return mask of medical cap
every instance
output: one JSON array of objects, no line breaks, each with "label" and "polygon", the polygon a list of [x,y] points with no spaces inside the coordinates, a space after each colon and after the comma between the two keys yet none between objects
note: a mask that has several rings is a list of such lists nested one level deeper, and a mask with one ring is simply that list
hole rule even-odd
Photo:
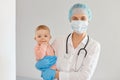
[{"label": "medical cap", "polygon": [[88,18],[89,22],[92,18],[92,13],[90,9],[87,5],[79,3],[75,4],[71,7],[71,8],[69,12],[69,17],[68,15],[70,21],[71,19],[71,17],[75,14],[79,14],[83,13],[88,16]]}]

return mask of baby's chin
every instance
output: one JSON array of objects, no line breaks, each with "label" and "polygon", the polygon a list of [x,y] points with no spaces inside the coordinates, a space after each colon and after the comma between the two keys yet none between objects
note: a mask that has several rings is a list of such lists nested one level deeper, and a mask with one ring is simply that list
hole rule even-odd
[{"label": "baby's chin", "polygon": [[48,44],[48,42],[42,42],[37,44],[40,44],[38,45],[44,44]]}]

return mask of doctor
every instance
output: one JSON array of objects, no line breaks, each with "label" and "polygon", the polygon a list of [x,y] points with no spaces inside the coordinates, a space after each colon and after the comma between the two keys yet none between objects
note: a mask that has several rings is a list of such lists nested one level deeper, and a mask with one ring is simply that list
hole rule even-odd
[{"label": "doctor", "polygon": [[55,77],[56,78],[60,80],[90,80],[95,70],[98,60],[100,52],[100,44],[89,36],[87,33],[88,26],[90,21],[91,21],[92,17],[92,15],[91,11],[87,5],[79,3],[77,3],[72,6],[69,12],[69,19],[71,26],[68,28],[70,28],[74,31],[73,32],[64,37],[57,39],[53,42],[53,45],[52,45],[55,51],[57,58],[57,69]]}]

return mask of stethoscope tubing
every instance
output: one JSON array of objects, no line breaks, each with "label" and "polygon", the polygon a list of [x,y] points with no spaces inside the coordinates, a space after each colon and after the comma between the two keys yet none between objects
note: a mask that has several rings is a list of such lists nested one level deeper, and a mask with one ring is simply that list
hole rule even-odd
[{"label": "stethoscope tubing", "polygon": [[[86,37],[88,38],[86,43],[84,47],[80,49],[79,50],[77,55],[79,56],[80,52],[80,51],[84,50],[85,52],[85,56],[84,57],[88,56],[87,55],[87,51],[86,48],[89,42],[89,36]],[[66,41],[66,54],[68,54],[68,40],[71,34],[72,33],[70,33],[67,38]]]},{"label": "stethoscope tubing", "polygon": [[[85,52],[84,59],[85,59],[87,55],[87,51],[86,48],[89,42],[89,36],[87,36],[87,41],[84,47],[79,49],[78,53],[76,54],[78,55],[77,58],[78,61],[78,57],[81,51],[83,50]],[[68,54],[68,40],[71,34],[71,33],[67,36],[66,43],[66,54]],[[76,61],[75,68],[75,72],[77,72],[80,68],[80,66],[77,70],[77,67],[76,69],[77,63]],[[82,62],[83,64],[83,61]]]}]

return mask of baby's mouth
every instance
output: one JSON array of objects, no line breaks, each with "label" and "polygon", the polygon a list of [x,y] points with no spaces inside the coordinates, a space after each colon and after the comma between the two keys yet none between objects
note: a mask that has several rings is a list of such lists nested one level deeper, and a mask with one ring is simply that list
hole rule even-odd
[{"label": "baby's mouth", "polygon": [[45,43],[47,41],[41,41],[41,43]]}]

